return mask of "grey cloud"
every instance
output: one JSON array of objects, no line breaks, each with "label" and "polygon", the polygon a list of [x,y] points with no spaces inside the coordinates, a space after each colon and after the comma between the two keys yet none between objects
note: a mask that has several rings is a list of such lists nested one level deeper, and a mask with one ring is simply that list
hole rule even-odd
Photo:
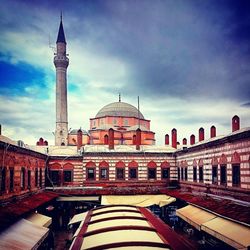
[{"label": "grey cloud", "polygon": [[241,105],[243,107],[248,107],[246,108],[250,107],[250,102],[248,102]]}]

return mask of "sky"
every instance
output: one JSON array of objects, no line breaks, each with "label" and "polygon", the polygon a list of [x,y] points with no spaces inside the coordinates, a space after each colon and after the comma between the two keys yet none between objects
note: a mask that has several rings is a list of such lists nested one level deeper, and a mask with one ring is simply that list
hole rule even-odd
[{"label": "sky", "polygon": [[164,144],[164,135],[171,132],[172,128],[177,128],[178,139],[181,143],[183,137],[189,138],[191,134],[197,135],[200,127],[205,128],[205,137],[209,138],[209,130],[212,125],[216,126],[218,135],[231,133],[231,118],[237,114],[241,120],[241,127],[250,127],[250,1],[238,0],[108,0],[59,1],[53,0],[34,1],[0,0],[0,124],[2,124],[2,134],[16,140],[22,140],[28,144],[34,145],[41,136],[48,141],[50,145],[54,145],[55,115],[55,69],[53,62],[56,41],[60,20],[60,12],[63,11],[63,22],[70,63],[68,69],[68,108],[69,128],[89,130],[89,118],[93,118],[101,108],[107,104],[118,101],[119,92],[123,101],[137,106],[137,96],[140,96],[140,110],[146,119],[151,120],[151,130],[156,133],[156,143],[160,145]]}]

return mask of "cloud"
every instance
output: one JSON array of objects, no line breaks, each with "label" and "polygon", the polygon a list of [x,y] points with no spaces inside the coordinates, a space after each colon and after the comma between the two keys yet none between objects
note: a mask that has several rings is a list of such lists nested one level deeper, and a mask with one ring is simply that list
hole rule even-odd
[{"label": "cloud", "polygon": [[250,102],[248,102],[241,105],[243,107],[250,107]]},{"label": "cloud", "polygon": [[[12,85],[4,86],[3,82],[11,79],[5,75],[1,81],[1,92],[0,101],[1,121],[7,134],[18,139],[24,137],[27,142],[33,144],[41,136],[53,143],[52,132],[55,126],[55,69],[53,63],[53,51],[49,46],[49,36],[53,46],[57,36],[60,10],[64,11],[64,25],[70,62],[68,69],[68,79],[69,127],[76,128],[82,127],[87,130],[89,126],[89,118],[94,116],[104,105],[118,100],[118,93],[122,92],[122,100],[137,106],[137,95],[141,96],[141,110],[147,119],[151,119],[152,130],[156,132],[157,140],[162,145],[165,133],[169,133],[173,127],[177,128],[179,137],[186,137],[204,126],[208,132],[210,125],[215,124],[222,133],[230,132],[230,119],[235,114],[241,115],[243,125],[249,125],[248,104],[250,94],[249,81],[250,77],[249,60],[250,47],[249,38],[245,31],[250,23],[242,4],[238,5],[221,1],[160,1],[118,1],[75,1],[73,6],[69,1],[3,1],[0,12],[1,17],[0,24],[1,35],[0,44],[0,61],[13,65],[19,69],[25,64],[36,73],[36,77],[24,72]],[[23,88],[17,85],[18,80]],[[248,11],[250,6],[244,6]],[[26,86],[24,79],[29,82]]]}]

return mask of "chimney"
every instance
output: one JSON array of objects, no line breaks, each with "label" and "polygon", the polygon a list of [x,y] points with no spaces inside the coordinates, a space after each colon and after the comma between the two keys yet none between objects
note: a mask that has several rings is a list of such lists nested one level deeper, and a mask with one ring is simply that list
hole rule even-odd
[{"label": "chimney", "polygon": [[204,128],[201,127],[199,130],[199,142],[204,140]]},{"label": "chimney", "polygon": [[240,129],[240,119],[236,114],[232,119],[232,132],[234,132]]},{"label": "chimney", "polygon": [[138,128],[136,131],[136,150],[140,150],[141,140],[141,130]]},{"label": "chimney", "polygon": [[82,131],[80,128],[77,132],[77,149],[79,150],[81,148],[82,144]]},{"label": "chimney", "polygon": [[169,145],[169,135],[167,133],[165,136],[165,145]]},{"label": "chimney", "polygon": [[112,149],[114,149],[114,131],[111,127],[109,130],[109,137],[108,135],[109,143],[109,147],[110,151]]},{"label": "chimney", "polygon": [[108,136],[107,133],[104,137],[104,144],[107,145],[109,144],[108,140]]},{"label": "chimney", "polygon": [[174,129],[172,129],[172,146],[173,148],[177,148],[177,131],[174,127]]},{"label": "chimney", "polygon": [[183,138],[183,142],[182,143],[183,145],[187,145],[187,139],[185,138]]},{"label": "chimney", "polygon": [[136,145],[136,135],[133,135],[133,145]]},{"label": "chimney", "polygon": [[210,136],[211,138],[216,137],[216,128],[213,124],[213,126],[211,126],[210,131]]},{"label": "chimney", "polygon": [[195,135],[192,134],[190,137],[190,145],[196,144],[195,143]]},{"label": "chimney", "polygon": [[37,145],[43,146],[44,145],[44,141],[42,137],[39,139],[39,144]]}]

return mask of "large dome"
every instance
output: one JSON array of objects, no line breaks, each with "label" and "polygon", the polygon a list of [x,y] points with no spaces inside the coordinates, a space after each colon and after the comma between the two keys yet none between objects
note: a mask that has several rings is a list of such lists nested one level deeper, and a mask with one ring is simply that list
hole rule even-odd
[{"label": "large dome", "polygon": [[[113,102],[115,103],[111,103],[103,107],[97,114],[95,118],[98,118],[106,116],[110,116],[125,117],[138,117],[138,109],[135,107],[127,103],[121,102]],[[140,111],[139,114],[140,119],[144,119],[144,117]]]}]

